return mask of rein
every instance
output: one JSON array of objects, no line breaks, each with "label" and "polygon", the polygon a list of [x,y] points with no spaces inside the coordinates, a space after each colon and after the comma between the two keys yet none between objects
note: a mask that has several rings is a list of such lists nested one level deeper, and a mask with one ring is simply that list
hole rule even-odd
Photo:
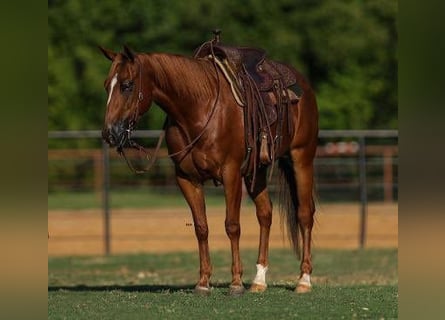
[{"label": "rein", "polygon": [[[131,134],[133,127],[137,122],[139,117],[139,103],[143,100],[142,85],[142,70],[140,62],[136,60],[139,66],[139,81],[140,83],[138,95],[138,100],[135,115],[130,122],[128,130],[126,128],[127,136],[124,138],[128,139],[129,147],[137,150],[141,153],[144,153],[145,158],[149,161],[148,165],[143,169],[139,170],[135,168],[128,159],[123,148],[118,149],[118,152],[122,155],[130,169],[137,174],[142,174],[148,172],[154,164],[157,158],[157,156],[165,136],[165,130],[162,131],[159,137],[153,156],[150,156],[150,153],[146,151],[146,149],[135,141],[131,140]],[[217,94],[213,105],[207,117],[206,123],[200,133],[187,145],[182,149],[180,151],[169,154],[165,157],[171,158],[191,149],[204,134],[215,112],[217,103],[220,96],[220,80],[215,55],[213,48],[213,41],[211,40],[203,44],[209,43],[211,49],[213,66],[215,70],[217,81]]]}]

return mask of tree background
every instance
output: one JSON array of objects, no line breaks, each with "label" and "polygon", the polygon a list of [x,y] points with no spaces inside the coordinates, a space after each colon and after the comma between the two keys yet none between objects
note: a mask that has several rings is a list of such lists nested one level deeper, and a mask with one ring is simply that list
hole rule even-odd
[{"label": "tree background", "polygon": [[[94,2],[87,0],[48,0],[49,43],[48,48],[48,130],[101,129],[105,110],[106,96],[103,86],[110,65],[97,48],[98,44],[117,51],[125,44],[140,52],[167,52],[192,55],[195,48],[212,37],[211,29],[219,28],[223,30],[222,41],[227,44],[238,45],[250,45],[266,49],[270,58],[291,64],[308,77],[316,92],[320,114],[320,129],[396,129],[398,125],[397,112],[397,17],[398,5],[396,0],[243,0],[216,1],[212,0],[111,0]],[[164,117],[159,108],[153,107],[143,119],[143,127],[147,129],[160,129]]]}]

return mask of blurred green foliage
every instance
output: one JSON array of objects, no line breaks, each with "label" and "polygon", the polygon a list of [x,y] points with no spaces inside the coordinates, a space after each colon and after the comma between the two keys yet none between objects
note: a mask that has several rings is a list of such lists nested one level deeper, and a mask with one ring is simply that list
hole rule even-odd
[{"label": "blurred green foliage", "polygon": [[[167,52],[191,55],[196,47],[212,37],[211,30],[215,28],[223,29],[222,39],[226,44],[249,45],[265,48],[271,58],[291,64],[307,76],[314,87],[318,98],[321,129],[362,129],[397,128],[397,10],[397,0],[375,0],[371,1],[349,0],[336,1],[322,0],[246,0],[241,2],[236,0],[223,1],[205,0],[135,0],[131,1],[111,0],[96,2],[85,0],[48,0],[49,43],[48,48],[48,130],[91,129],[99,130],[102,126],[106,96],[102,85],[109,68],[109,63],[98,50],[97,45],[119,51],[124,43],[136,50],[143,52]],[[163,118],[161,110],[154,107],[143,120],[143,127],[147,129],[161,129]]]}]

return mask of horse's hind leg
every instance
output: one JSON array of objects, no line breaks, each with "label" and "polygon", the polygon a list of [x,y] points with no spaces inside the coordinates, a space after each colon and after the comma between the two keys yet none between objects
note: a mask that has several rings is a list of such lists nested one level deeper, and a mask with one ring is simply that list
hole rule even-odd
[{"label": "horse's hind leg", "polygon": [[264,169],[257,173],[255,188],[251,193],[251,181],[247,179],[245,180],[247,189],[251,198],[254,202],[256,207],[256,213],[259,225],[260,225],[260,234],[258,254],[257,265],[256,263],[257,272],[249,292],[263,292],[267,289],[266,277],[266,273],[268,269],[269,234],[272,221],[272,206],[266,186],[266,177],[267,171],[265,167]]},{"label": "horse's hind leg", "polygon": [[180,188],[183,193],[186,200],[190,206],[193,217],[195,232],[198,241],[200,265],[200,278],[195,288],[195,292],[199,294],[210,294],[210,279],[212,268],[210,260],[208,241],[208,227],[205,209],[205,204],[203,190],[201,185],[196,185],[184,178],[177,176],[177,181]]},{"label": "horse's hind leg", "polygon": [[300,277],[297,284],[296,291],[298,293],[306,292],[311,290],[311,285],[310,276],[312,272],[311,249],[311,236],[314,218],[315,208],[313,197],[313,155],[314,151],[306,148],[299,148],[291,150],[291,156],[293,164],[295,178],[298,185],[297,188],[298,205],[297,214],[298,221],[303,243],[303,251],[300,268]]}]

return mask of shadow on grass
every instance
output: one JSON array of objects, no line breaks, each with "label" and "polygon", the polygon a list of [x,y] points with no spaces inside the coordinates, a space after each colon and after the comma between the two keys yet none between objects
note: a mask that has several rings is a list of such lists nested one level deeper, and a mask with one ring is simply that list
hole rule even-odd
[{"label": "shadow on grass", "polygon": [[[143,292],[156,293],[177,292],[194,293],[195,284],[188,284],[186,285],[99,285],[93,286],[85,285],[63,286],[48,286],[48,292],[62,291],[77,292],[99,292],[114,291],[116,290],[126,292]],[[290,291],[294,291],[295,287],[288,285],[276,284],[267,286],[270,288],[275,288],[284,289]],[[231,283],[218,283],[216,284],[212,284],[211,287],[217,289],[228,289]],[[251,284],[244,284],[247,290],[250,288]]]},{"label": "shadow on grass", "polygon": [[192,285],[98,285],[94,286],[84,285],[77,285],[73,286],[48,286],[48,292],[60,291],[81,292],[98,291],[96,292],[107,291],[112,291],[117,290],[127,292],[143,292],[162,293],[167,291],[170,292],[189,291],[193,292],[194,286]]}]

